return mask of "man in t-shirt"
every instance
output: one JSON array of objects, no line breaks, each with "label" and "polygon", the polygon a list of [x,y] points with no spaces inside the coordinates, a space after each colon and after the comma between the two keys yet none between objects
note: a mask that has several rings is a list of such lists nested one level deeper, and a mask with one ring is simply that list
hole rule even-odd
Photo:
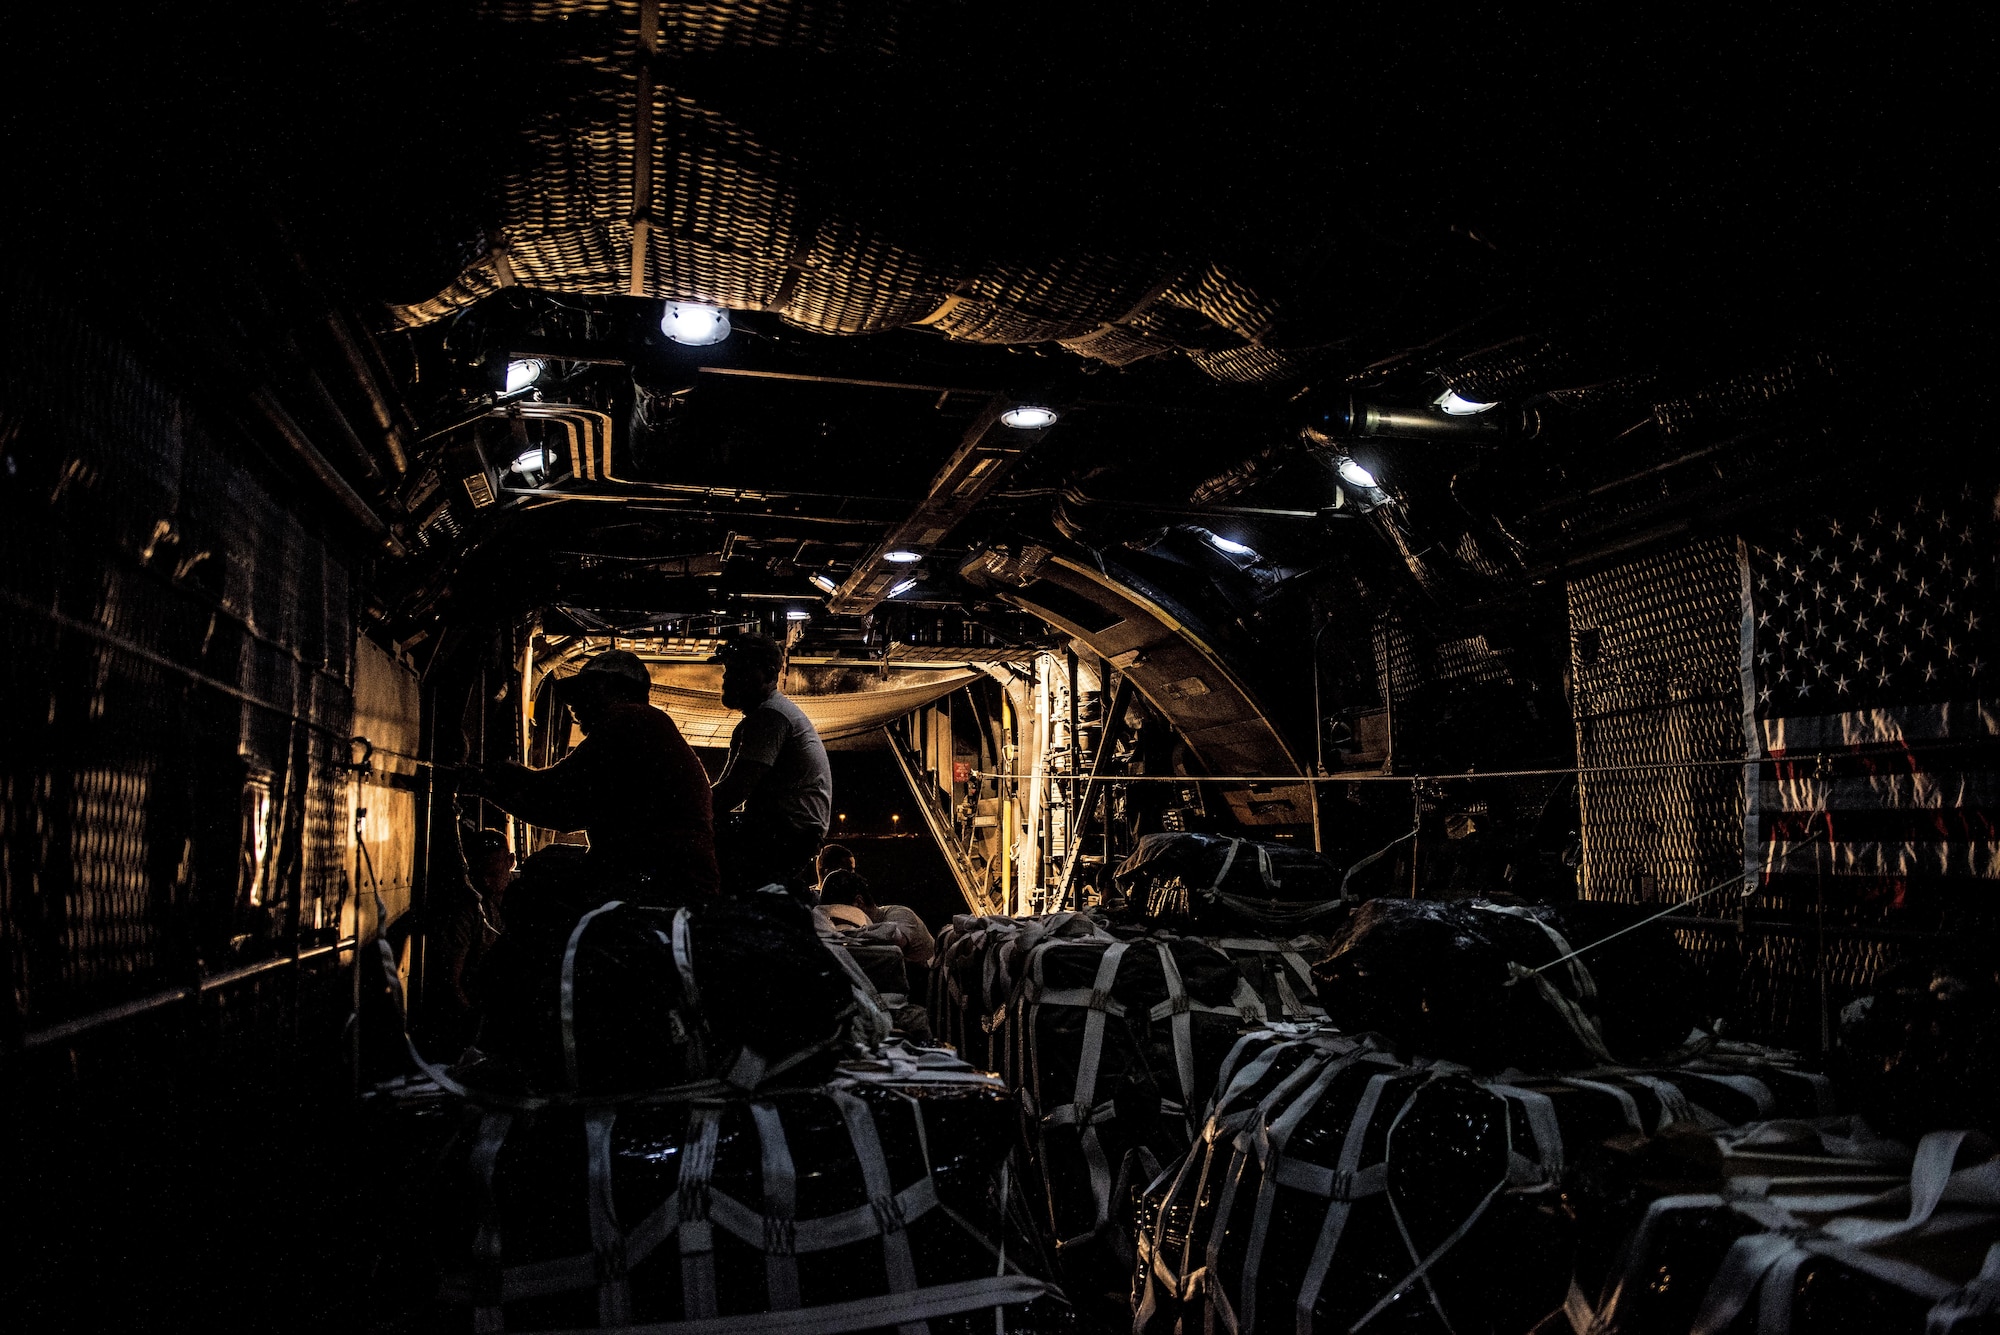
[{"label": "man in t-shirt", "polygon": [[537,770],[510,761],[487,767],[466,787],[530,824],[563,831],[587,830],[590,842],[586,868],[599,879],[606,894],[643,903],[675,905],[716,895],[719,887],[709,789],[705,770],[669,716],[650,704],[651,679],[642,660],[627,650],[600,652],[562,685],[562,696],[587,738],[557,765]]},{"label": "man in t-shirt", "polygon": [[714,659],[724,665],[722,704],[745,715],[732,733],[727,764],[713,791],[714,810],[723,817],[717,832],[724,889],[741,894],[779,883],[803,902],[812,902],[810,865],[826,832],[831,814],[832,782],[828,758],[816,730],[799,707],[776,689],[784,666],[784,652],[776,642],[761,635],[740,635],[724,643]]}]

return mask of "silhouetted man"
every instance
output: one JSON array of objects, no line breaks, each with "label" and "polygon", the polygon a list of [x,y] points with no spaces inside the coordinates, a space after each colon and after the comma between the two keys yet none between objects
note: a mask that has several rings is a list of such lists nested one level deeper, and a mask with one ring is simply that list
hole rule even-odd
[{"label": "silhouetted man", "polygon": [[715,895],[719,888],[710,793],[704,769],[670,717],[650,704],[650,677],[643,662],[629,651],[613,650],[597,655],[562,685],[562,695],[587,739],[558,764],[538,771],[510,761],[485,768],[472,789],[529,824],[562,831],[586,830],[591,843],[585,869],[601,881],[605,894],[651,904],[675,904]]},{"label": "silhouetted man", "polygon": [[825,749],[813,725],[796,704],[776,690],[785,661],[781,646],[762,635],[742,635],[725,642],[714,658],[724,665],[722,696],[725,707],[745,713],[731,736],[728,762],[713,791],[714,810],[724,817],[718,829],[718,847],[725,888],[740,894],[781,883],[798,899],[810,903],[808,867],[824,837],[831,815],[832,777]]}]

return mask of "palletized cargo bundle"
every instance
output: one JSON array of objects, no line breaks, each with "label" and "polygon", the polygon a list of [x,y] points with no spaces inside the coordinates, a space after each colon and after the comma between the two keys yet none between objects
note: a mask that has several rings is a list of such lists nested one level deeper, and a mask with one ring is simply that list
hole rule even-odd
[{"label": "palletized cargo bundle", "polygon": [[1192,935],[1236,934],[1288,937],[1322,923],[1350,904],[1343,896],[1344,868],[1318,852],[1287,845],[1193,832],[1147,834],[1116,872],[1116,886],[1126,902],[1124,911],[1148,923]]},{"label": "palletized cargo bundle", "polygon": [[[455,1311],[415,1319],[483,1331],[600,1328],[715,1335],[777,1330],[816,1335],[893,1326],[901,1331],[1071,1331],[1075,1317],[1047,1276],[1051,1263],[1009,1159],[1019,1140],[1016,1103],[1004,1084],[944,1052],[884,1039],[887,1023],[858,967],[817,940],[801,916],[737,905],[667,911],[611,904],[578,916],[563,930],[524,933],[509,969],[524,993],[481,1030],[492,1050],[450,1071],[417,1060],[466,1115],[429,1196],[410,1212],[429,1216],[428,1235],[404,1250],[430,1253],[447,1276],[431,1302]],[[434,1124],[438,1107],[405,1091],[397,1104]]]},{"label": "palletized cargo bundle", "polygon": [[983,1055],[1021,1094],[1048,1224],[1061,1247],[1062,1272],[1073,1295],[1122,1296],[1130,1275],[1132,1196],[1186,1148],[1212,1090],[1218,1068],[1246,1023],[1262,1023],[1268,1014],[1312,1016],[1309,964],[1316,938],[1265,939],[1246,932],[1214,943],[1136,927],[1108,927],[1094,916],[1072,913],[1037,919],[956,919],[940,940],[934,1011],[946,1018],[944,1034],[977,1062]]},{"label": "palletized cargo bundle", "polygon": [[883,1327],[990,1332],[1001,1307],[1009,1330],[1068,1330],[1072,1319],[1044,1282],[1020,1272],[1025,1235],[1018,1228],[1001,1258],[1018,1198],[996,1186],[1015,1135],[1013,1102],[1002,1085],[942,1053],[893,1050],[885,1060],[845,1066],[827,1085],[730,1099],[649,1096],[606,1104],[552,1106],[527,1116],[502,1108],[482,1108],[462,1144],[459,1234],[473,1241],[466,1262],[447,1275],[444,1302],[469,1310],[472,1329],[530,1331],[668,1324],[687,1331],[780,1330],[810,1335]]},{"label": "palletized cargo bundle", "polygon": [[1785,1065],[1781,1055],[1739,1047],[1686,1068],[1599,1068],[1572,1075],[1479,1077],[1457,1064],[1401,1059],[1371,1036],[1350,1037],[1323,1027],[1276,1025],[1244,1035],[1222,1066],[1221,1086],[1198,1144],[1140,1206],[1134,1293],[1137,1329],[1147,1335],[1179,1329],[1282,1330],[1526,1330],[1563,1305],[1571,1285],[1576,1236],[1560,1195],[1576,1151],[1617,1135],[1652,1134],[1677,1123],[1718,1125],[1760,1115],[1814,1116],[1827,1106],[1825,1081]]},{"label": "palletized cargo bundle", "polygon": [[1709,1134],[1716,1152],[1708,1181],[1687,1182],[1648,1203],[1602,1284],[1573,1290],[1565,1311],[1577,1335],[1677,1335],[1685,1331],[1815,1335],[1854,1331],[1875,1335],[1962,1335],[2000,1330],[2000,1161],[1981,1132],[1937,1131],[1924,1136],[1913,1153],[1902,1143],[1878,1140],[1858,1118],[1780,1121]]}]

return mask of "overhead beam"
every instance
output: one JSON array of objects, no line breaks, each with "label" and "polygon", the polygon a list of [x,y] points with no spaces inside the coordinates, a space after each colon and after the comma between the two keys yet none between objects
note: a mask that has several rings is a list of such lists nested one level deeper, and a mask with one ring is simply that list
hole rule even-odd
[{"label": "overhead beam", "polygon": [[1012,469],[1023,454],[1044,438],[1049,428],[1025,430],[1004,426],[999,417],[1014,401],[1005,395],[992,397],[966,431],[958,447],[937,473],[926,496],[913,513],[888,534],[853,571],[829,600],[830,612],[852,615],[872,612],[907,575],[911,565],[888,561],[889,552],[907,551],[927,558]]}]

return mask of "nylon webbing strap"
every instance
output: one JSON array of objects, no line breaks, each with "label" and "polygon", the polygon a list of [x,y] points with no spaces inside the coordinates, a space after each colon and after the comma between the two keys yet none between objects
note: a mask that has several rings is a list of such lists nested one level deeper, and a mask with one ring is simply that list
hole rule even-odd
[{"label": "nylon webbing strap", "polygon": [[601,914],[621,907],[622,901],[612,900],[583,915],[569,935],[562,962],[560,980],[560,1017],[566,1081],[569,1089],[576,1090],[579,1083],[575,1037],[575,968],[579,945],[589,924]]},{"label": "nylon webbing strap", "polygon": [[1071,1245],[1099,1232],[1109,1221],[1113,1178],[1096,1124],[1113,1116],[1112,1105],[1097,1106],[1096,1089],[1101,1063],[1107,1012],[1119,1008],[1111,994],[1128,943],[1116,942],[1106,947],[1100,957],[1089,993],[1076,989],[1049,989],[1042,987],[1044,954],[1058,942],[1048,941],[1034,949],[1030,975],[1038,985],[1032,993],[1032,1006],[1054,1005],[1083,1006],[1087,1012],[1072,1101],[1044,1113],[1042,1125],[1079,1125],[1082,1148],[1090,1174],[1094,1206],[1093,1227],[1088,1233],[1060,1241],[1058,1245]]},{"label": "nylon webbing strap", "polygon": [[[1420,1258],[1394,1192],[1385,1190],[1393,1221],[1415,1267],[1412,1272],[1386,1290],[1372,1307],[1349,1328],[1350,1335],[1362,1330],[1415,1282],[1421,1282],[1432,1305],[1447,1332],[1454,1330],[1440,1298],[1429,1277],[1431,1269],[1469,1233],[1493,1201],[1508,1185],[1515,1172],[1511,1118],[1503,1117],[1507,1168],[1460,1224],[1427,1254]],[[1394,1136],[1424,1086],[1420,1083],[1408,1096],[1392,1121],[1385,1138],[1384,1165],[1392,1155]]]},{"label": "nylon webbing strap", "polygon": [[618,1224],[612,1190],[611,1141],[617,1112],[615,1108],[593,1109],[585,1115],[584,1126],[588,1159],[588,1212],[601,1325],[617,1325],[631,1320],[625,1241]]},{"label": "nylon webbing strap", "polygon": [[1565,1167],[1565,1151],[1552,1100],[1545,1093],[1498,1081],[1481,1081],[1482,1086],[1496,1095],[1518,1102],[1523,1111],[1536,1149],[1538,1162],[1531,1165],[1512,1147],[1511,1126],[1509,1133],[1509,1162],[1513,1185],[1520,1187],[1554,1185],[1559,1182]]},{"label": "nylon webbing strap", "polygon": [[[894,1191],[871,1108],[864,1100],[840,1090],[832,1095],[842,1113],[873,1210],[879,1222],[886,1278],[892,1295],[907,1294],[918,1287],[902,1204]],[[899,1335],[930,1335],[926,1320],[897,1322]],[[927,1176],[921,1181],[928,1186],[931,1179]]]},{"label": "nylon webbing strap", "polygon": [[722,1108],[700,1106],[694,1110],[676,1190],[679,1223],[678,1236],[681,1257],[683,1317],[691,1321],[715,1317],[717,1300],[713,1248],[713,1227],[710,1220],[712,1174],[715,1166]]},{"label": "nylon webbing strap", "polygon": [[[1296,1335],[1313,1335],[1313,1312],[1352,1208],[1352,1202],[1335,1196],[1329,1200],[1314,1251],[1302,1280],[1295,1304]],[[1387,1084],[1407,1072],[1384,1072],[1371,1077],[1359,1098],[1340,1152],[1337,1171],[1351,1177],[1358,1168],[1365,1136]]]},{"label": "nylon webbing strap", "polygon": [[1192,1034],[1191,1000],[1168,942],[1158,942],[1157,947],[1167,997],[1152,1009],[1152,1018],[1169,1017],[1184,1117],[1192,1118],[1194,1099],[1194,1060]]},{"label": "nylon webbing strap", "polygon": [[777,1107],[769,1102],[752,1103],[750,1111],[759,1136],[764,1200],[764,1248],[768,1301],[772,1310],[790,1310],[801,1305],[796,1254],[796,1174]]},{"label": "nylon webbing strap", "polygon": [[494,1174],[498,1156],[513,1122],[512,1113],[490,1109],[483,1114],[469,1161],[482,1187],[482,1222],[471,1247],[479,1290],[472,1315],[476,1335],[492,1335],[505,1329],[501,1277],[502,1243],[498,1201],[494,1188]]},{"label": "nylon webbing strap", "polygon": [[683,1321],[627,1325],[607,1329],[554,1331],[544,1335],[836,1335],[890,1325],[921,1328],[928,1319],[1032,1301],[1049,1292],[1049,1285],[1024,1275],[1010,1274],[928,1287],[903,1294],[875,1296],[783,1312],[757,1313]]},{"label": "nylon webbing strap", "polygon": [[[1233,1199],[1235,1179],[1246,1170],[1249,1157],[1241,1151],[1246,1140],[1262,1170],[1242,1272],[1242,1325],[1246,1331],[1254,1328],[1261,1261],[1278,1186],[1285,1185],[1286,1147],[1291,1136],[1341,1073],[1375,1054],[1359,1050],[1339,1056],[1318,1052],[1283,1080],[1259,1104],[1250,1125],[1237,1141],[1239,1147],[1229,1192]],[[1222,1229],[1213,1233],[1207,1266],[1212,1274],[1220,1274]],[[1312,1081],[1297,1098],[1290,1095],[1309,1075]],[[1330,1185],[1321,1195],[1334,1196],[1332,1170],[1326,1170]],[[1274,1122],[1269,1117],[1270,1112],[1281,1104],[1286,1104]]]}]

